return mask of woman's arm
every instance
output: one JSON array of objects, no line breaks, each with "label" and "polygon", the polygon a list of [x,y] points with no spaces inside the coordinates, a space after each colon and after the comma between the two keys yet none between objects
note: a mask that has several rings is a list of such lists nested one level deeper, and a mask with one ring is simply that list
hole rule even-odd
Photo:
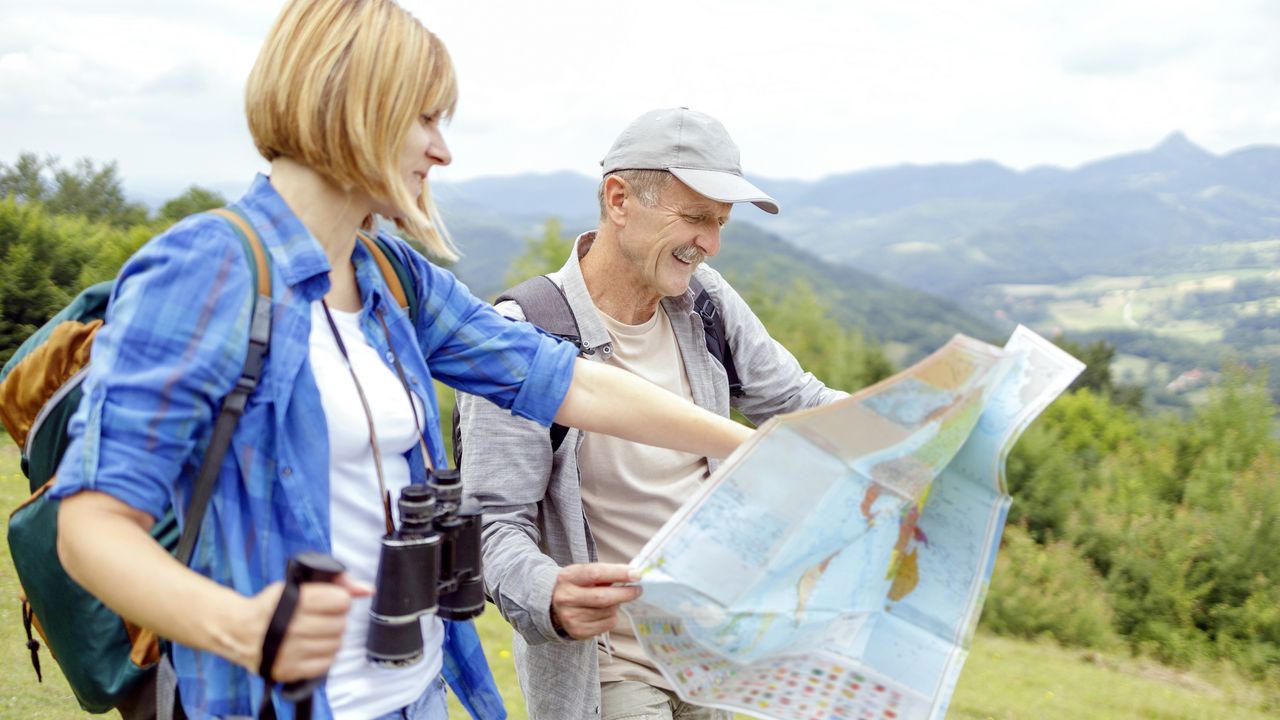
[{"label": "woman's arm", "polygon": [[[69,575],[120,615],[182,645],[218,654],[255,672],[259,669],[263,639],[284,585],[276,582],[251,598],[216,583],[181,565],[148,535],[152,517],[103,492],[83,491],[62,500],[59,512],[58,554]],[[340,577],[338,583],[309,583],[302,585],[299,601],[273,668],[273,677],[281,682],[319,676],[328,670],[338,649],[352,596],[370,594],[370,589]]]},{"label": "woman's arm", "polygon": [[[74,579],[127,619],[190,647],[217,653],[256,672],[265,630],[283,586],[269,586],[251,598],[213,582],[170,557],[146,532],[181,493],[174,486],[215,420],[218,404],[235,383],[243,366],[254,287],[242,245],[227,222],[204,214],[184,221],[139,249],[121,269],[108,312],[108,321],[97,334],[81,405],[69,424],[69,443],[49,496],[59,499],[58,548],[63,564]],[[280,678],[298,678],[323,672],[325,646],[336,645],[338,634],[323,616],[337,612],[324,598],[341,587],[303,590],[305,605],[285,639],[287,658],[273,665]]]},{"label": "woman's arm", "polygon": [[516,415],[548,426],[551,421],[632,441],[719,458],[727,456],[753,432],[624,371],[578,358],[575,344],[555,340],[524,323],[514,323],[490,305],[477,299],[448,272],[436,268],[416,253],[404,251],[415,268],[421,305],[417,337],[433,376],[458,390],[485,398]]},{"label": "woman's arm", "polygon": [[729,419],[701,408],[628,372],[599,363],[577,358],[571,385],[555,417],[556,422],[584,430],[611,435],[630,441],[718,458],[726,457],[752,434],[752,430]]}]

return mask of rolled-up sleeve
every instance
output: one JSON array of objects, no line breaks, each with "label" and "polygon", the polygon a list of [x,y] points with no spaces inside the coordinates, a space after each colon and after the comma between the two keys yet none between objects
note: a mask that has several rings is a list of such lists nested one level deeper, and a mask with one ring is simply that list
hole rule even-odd
[{"label": "rolled-up sleeve", "polygon": [[60,498],[85,490],[102,491],[157,518],[163,515],[174,497],[174,484],[208,432],[220,399],[228,393],[239,373],[247,344],[247,326],[253,298],[252,275],[241,243],[222,219],[197,215],[149,242],[125,264],[115,284],[105,323],[95,338],[91,359],[83,385],[84,399],[68,425],[69,445],[60,465],[51,495]]},{"label": "rolled-up sleeve", "polygon": [[434,377],[456,389],[485,398],[515,415],[549,427],[568,392],[578,351],[576,346],[546,333],[526,322],[508,319],[476,297],[451,274],[422,260],[418,266],[420,305],[418,336]]}]

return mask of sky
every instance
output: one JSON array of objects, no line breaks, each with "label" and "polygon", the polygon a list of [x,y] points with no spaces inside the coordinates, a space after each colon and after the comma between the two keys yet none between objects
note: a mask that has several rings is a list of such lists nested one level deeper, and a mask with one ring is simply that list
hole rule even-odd
[{"label": "sky", "polygon": [[[1280,144],[1280,1],[1076,0],[976,0],[966,3],[913,0],[645,0],[641,2],[404,0],[402,4],[444,40],[457,66],[461,93],[456,115],[445,130],[455,163],[433,172],[433,180],[457,181],[480,176],[570,170],[594,176],[613,138],[631,119],[650,108],[683,105],[720,118],[742,149],[744,170],[756,176],[807,179],[880,166],[992,159],[1018,169],[1044,164],[1073,167],[1097,158],[1150,147],[1175,130],[1216,154],[1252,144]],[[0,0],[0,162],[12,162],[21,151],[116,162],[130,194],[149,199],[173,196],[192,183],[220,189],[241,188],[265,165],[252,146],[243,117],[243,86],[262,40],[283,3],[276,0],[38,0]]]}]

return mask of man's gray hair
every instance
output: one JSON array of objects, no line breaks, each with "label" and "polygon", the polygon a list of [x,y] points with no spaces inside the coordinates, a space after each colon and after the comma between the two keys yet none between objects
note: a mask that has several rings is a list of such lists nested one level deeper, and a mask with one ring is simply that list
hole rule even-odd
[{"label": "man's gray hair", "polygon": [[598,187],[597,196],[600,213],[600,221],[605,219],[604,189],[605,181],[609,176],[615,176],[625,181],[628,186],[642,205],[646,207],[655,207],[660,200],[663,192],[674,176],[667,170],[641,169],[623,169],[605,175]]}]

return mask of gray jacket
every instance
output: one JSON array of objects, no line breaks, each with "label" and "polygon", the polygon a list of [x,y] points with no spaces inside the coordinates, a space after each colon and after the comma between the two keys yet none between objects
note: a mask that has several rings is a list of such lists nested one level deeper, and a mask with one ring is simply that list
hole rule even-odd
[{"label": "gray jacket", "polygon": [[[505,412],[483,399],[458,393],[463,447],[462,477],[468,500],[484,506],[483,557],[486,590],[515,631],[512,651],[531,720],[594,720],[601,710],[596,642],[564,640],[556,634],[550,618],[551,593],[561,566],[596,561],[596,551],[581,501],[576,453],[582,434],[572,428],[553,457],[547,428]],[[745,396],[733,400],[734,407],[757,424],[776,414],[827,403],[847,395],[828,388],[804,370],[788,351],[772,339],[744,301],[715,270],[702,265],[695,274],[723,313],[726,331]],[[725,371],[706,348],[702,320],[693,310],[692,293],[661,301],[675,331],[695,404],[727,417],[731,400]],[[561,269],[550,276],[563,289],[577,321],[588,359],[603,360],[612,352],[609,335],[587,291],[579,263],[594,237],[590,232],[577,240],[575,251]],[[506,301],[497,307],[509,317],[524,319],[518,304]],[[709,457],[709,468],[714,470],[720,462]]]}]

